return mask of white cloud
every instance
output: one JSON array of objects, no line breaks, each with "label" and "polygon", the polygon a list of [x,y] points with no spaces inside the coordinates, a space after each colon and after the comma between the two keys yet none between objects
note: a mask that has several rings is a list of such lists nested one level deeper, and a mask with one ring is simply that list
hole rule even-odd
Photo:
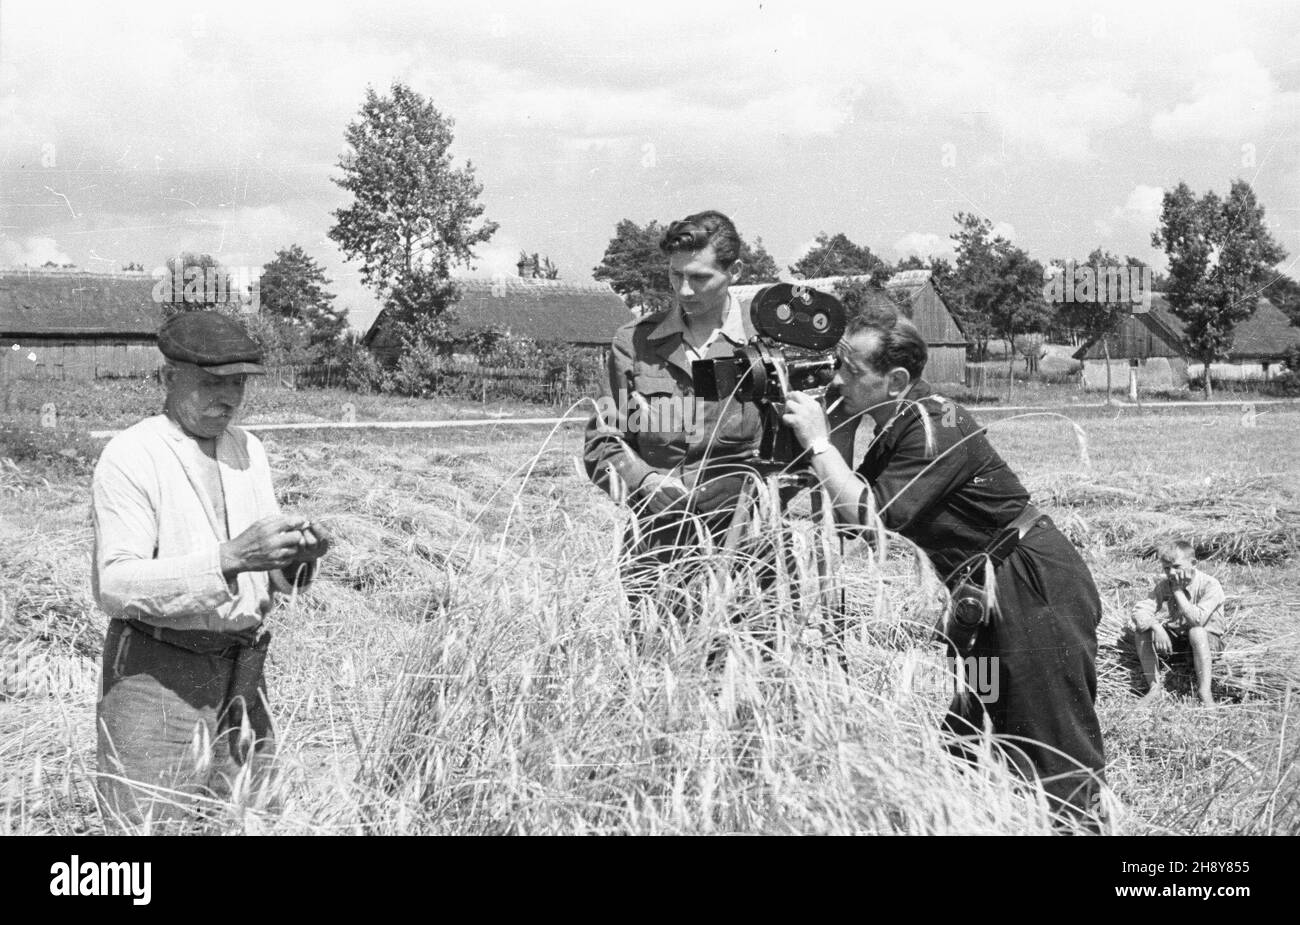
[{"label": "white cloud", "polygon": [[1106,78],[1059,91],[1007,81],[1003,101],[993,109],[994,119],[1015,141],[1053,157],[1069,161],[1080,161],[1093,157],[1093,136],[1098,132],[1117,128],[1134,119],[1140,111],[1140,100],[1116,87]]},{"label": "white cloud", "polygon": [[[459,275],[478,277],[493,277],[503,274],[509,276],[517,275],[519,256],[526,248],[513,236],[499,231],[488,244],[480,244],[475,247],[474,269],[457,271]],[[546,252],[539,252],[539,257],[547,256]],[[562,277],[568,276],[561,267]]]},{"label": "white cloud", "polygon": [[1164,190],[1160,187],[1139,184],[1131,191],[1122,208],[1116,211],[1130,220],[1153,226],[1158,221],[1163,205]]},{"label": "white cloud", "polygon": [[815,237],[802,241],[797,247],[793,259],[789,262],[796,263],[818,246],[818,242]]},{"label": "white cloud", "polygon": [[1164,191],[1161,187],[1142,184],[1138,184],[1131,191],[1122,205],[1115,206],[1107,216],[1095,219],[1093,225],[1098,236],[1103,239],[1108,239],[1120,233],[1130,237],[1135,230],[1145,233],[1157,225],[1162,208]]},{"label": "white cloud", "polygon": [[1153,134],[1161,141],[1172,143],[1196,139],[1246,141],[1279,124],[1294,124],[1300,111],[1300,92],[1282,92],[1267,69],[1257,61],[1252,51],[1241,49],[1212,57],[1193,87],[1194,99],[1156,113],[1151,124]]},{"label": "white cloud", "polygon": [[950,237],[928,232],[909,232],[894,242],[893,249],[898,258],[916,256],[927,259],[937,257],[952,259],[954,255],[953,243]]},{"label": "white cloud", "polygon": [[73,259],[63,250],[53,238],[36,236],[17,240],[6,239],[0,242],[0,264],[7,266],[18,266],[39,267],[51,261],[57,264],[74,263]]}]

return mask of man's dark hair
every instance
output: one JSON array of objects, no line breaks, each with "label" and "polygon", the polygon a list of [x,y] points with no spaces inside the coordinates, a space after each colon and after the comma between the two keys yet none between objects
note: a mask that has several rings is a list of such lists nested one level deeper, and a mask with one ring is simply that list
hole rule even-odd
[{"label": "man's dark hair", "polygon": [[740,257],[741,240],[733,222],[724,214],[711,210],[693,214],[670,224],[659,243],[660,250],[665,254],[700,251],[711,244],[714,248],[716,263],[721,267],[728,267]]},{"label": "man's dark hair", "polygon": [[875,332],[877,336],[872,355],[863,358],[876,373],[884,375],[894,368],[901,367],[907,371],[914,382],[921,377],[928,358],[927,344],[911,320],[894,308],[881,305],[870,305],[851,318],[846,325],[845,339],[866,332]]}]

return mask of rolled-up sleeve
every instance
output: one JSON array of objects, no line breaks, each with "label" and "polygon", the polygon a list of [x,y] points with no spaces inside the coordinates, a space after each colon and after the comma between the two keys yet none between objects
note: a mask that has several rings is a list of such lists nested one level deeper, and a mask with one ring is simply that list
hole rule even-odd
[{"label": "rolled-up sleeve", "polygon": [[1203,626],[1210,622],[1222,609],[1225,601],[1225,595],[1221,585],[1218,581],[1211,578],[1205,580],[1204,585],[1195,603],[1191,603],[1181,608],[1184,616],[1189,624],[1197,626]]},{"label": "rolled-up sleeve", "polygon": [[186,555],[157,559],[158,532],[156,507],[147,490],[131,472],[141,470],[107,449],[95,469],[92,485],[92,513],[95,541],[92,583],[97,602],[109,617],[130,618],[145,616],[156,622],[174,618],[208,614],[234,600],[232,589],[221,572],[219,545],[215,540]]}]

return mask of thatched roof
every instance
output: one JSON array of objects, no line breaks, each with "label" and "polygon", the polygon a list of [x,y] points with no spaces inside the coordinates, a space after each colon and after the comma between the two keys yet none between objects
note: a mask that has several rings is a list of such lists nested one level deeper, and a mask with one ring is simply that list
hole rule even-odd
[{"label": "thatched roof", "polygon": [[155,337],[162,320],[162,305],[152,297],[156,279],[148,273],[127,272],[106,274],[64,270],[17,270],[0,270],[0,337],[102,337],[106,336]]},{"label": "thatched roof", "polygon": [[[1182,343],[1186,325],[1172,311],[1165,295],[1153,292],[1149,311],[1133,313],[1125,317],[1118,332],[1106,339],[1112,359],[1144,359],[1154,356],[1186,356],[1186,350]],[[1300,328],[1291,324],[1289,318],[1268,299],[1261,297],[1253,315],[1236,326],[1228,361],[1278,361],[1290,347],[1300,343]],[[1101,338],[1094,338],[1073,353],[1076,359],[1103,359],[1105,355]]]},{"label": "thatched roof", "polygon": [[[867,301],[881,300],[881,304],[903,310],[913,321],[929,346],[966,346],[966,338],[931,281],[929,270],[909,270],[894,275],[886,284],[885,290],[867,289]],[[783,280],[787,282],[797,282],[808,287],[833,294],[839,282],[868,282],[872,277],[868,275],[838,276],[804,280]],[[731,286],[731,292],[737,295],[746,307],[760,290],[771,283]]]},{"label": "thatched roof", "polygon": [[[542,342],[608,346],[618,328],[634,317],[620,296],[605,283],[562,281],[509,276],[496,278],[464,278],[455,280],[461,295],[453,308],[455,329],[463,331],[495,327]],[[380,313],[364,336],[363,342],[370,347],[375,344],[387,322],[385,310]]]}]

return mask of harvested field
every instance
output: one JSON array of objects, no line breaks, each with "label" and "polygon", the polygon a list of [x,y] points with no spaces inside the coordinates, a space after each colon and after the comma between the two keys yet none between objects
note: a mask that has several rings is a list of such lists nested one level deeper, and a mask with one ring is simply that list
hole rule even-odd
[{"label": "harvested field", "polygon": [[[281,732],[283,773],[273,789],[218,805],[193,831],[312,833],[1044,833],[1050,829],[1041,794],[1016,782],[990,752],[975,768],[952,761],[935,728],[945,705],[938,649],[927,637],[942,591],[904,541],[839,546],[802,521],[794,530],[796,606],[710,567],[678,584],[700,617],[685,630],[663,612],[630,613],[617,583],[615,555],[625,515],[574,470],[579,434],[509,426],[490,431],[265,435],[282,503],[333,526],[339,541],[316,586],[274,613],[270,685]],[[1300,687],[1296,537],[1300,460],[1291,413],[1270,415],[1247,432],[1232,414],[1086,420],[1086,466],[1071,424],[1041,417],[996,421],[990,434],[1036,497],[1083,550],[1104,596],[1099,706],[1110,764],[1113,830],[1120,833],[1300,834],[1295,765]],[[104,619],[90,604],[88,477],[5,468],[0,493],[0,833],[92,833],[102,826],[92,795],[94,697]],[[1230,594],[1232,630],[1216,709],[1199,709],[1180,678],[1156,706],[1139,706],[1127,612],[1152,582],[1151,548],[1172,533],[1189,537]],[[843,666],[827,644],[826,612],[816,608],[814,551],[823,548],[853,613]],[[759,655],[763,618],[793,610],[800,619],[780,619],[774,658]],[[714,652],[725,654],[725,668],[705,667]],[[644,632],[638,645],[629,631],[636,616]]]}]

